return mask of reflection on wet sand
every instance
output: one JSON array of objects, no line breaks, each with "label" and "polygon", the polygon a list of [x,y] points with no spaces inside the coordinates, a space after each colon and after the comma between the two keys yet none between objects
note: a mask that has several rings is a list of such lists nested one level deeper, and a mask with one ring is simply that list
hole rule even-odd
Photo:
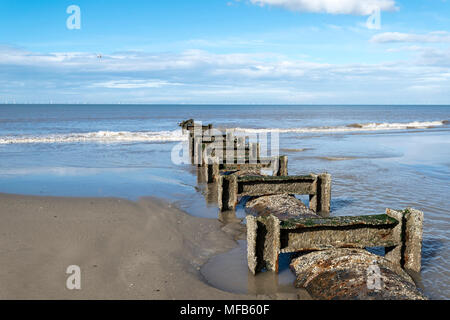
[{"label": "reflection on wet sand", "polygon": [[309,294],[304,290],[293,287],[295,277],[289,268],[290,257],[280,257],[280,271],[278,274],[273,272],[262,272],[255,275],[251,274],[246,263],[247,259],[247,242],[239,239],[237,247],[226,253],[215,256],[208,261],[201,269],[201,273],[208,283],[217,288],[228,292],[256,294],[265,294],[281,296],[287,299],[291,298],[295,299],[299,298],[306,299],[310,298]]}]

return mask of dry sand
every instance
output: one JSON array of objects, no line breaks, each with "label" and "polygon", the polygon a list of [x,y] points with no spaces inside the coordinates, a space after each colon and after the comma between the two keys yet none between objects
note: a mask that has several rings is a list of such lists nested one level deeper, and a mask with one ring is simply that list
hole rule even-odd
[{"label": "dry sand", "polygon": [[[217,220],[193,217],[160,200],[151,198],[141,199],[137,202],[114,198],[68,198],[27,196],[0,194],[0,299],[241,299],[270,298],[274,297],[232,294],[213,288],[203,281],[199,272],[200,266],[213,255],[230,250],[237,245],[230,234],[223,232],[221,223]],[[66,285],[66,268],[70,265],[78,265],[81,269],[81,290],[67,290]]]}]

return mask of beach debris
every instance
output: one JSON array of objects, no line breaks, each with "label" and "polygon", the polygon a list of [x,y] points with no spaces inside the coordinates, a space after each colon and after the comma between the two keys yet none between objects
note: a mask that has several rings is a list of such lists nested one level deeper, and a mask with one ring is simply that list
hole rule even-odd
[{"label": "beach debris", "polygon": [[423,300],[427,299],[416,287],[409,275],[395,264],[385,258],[361,249],[341,248],[343,249],[332,249],[307,253],[293,260],[290,265],[297,278],[295,282],[296,287],[306,289],[313,299],[333,300],[340,299],[351,300]]}]

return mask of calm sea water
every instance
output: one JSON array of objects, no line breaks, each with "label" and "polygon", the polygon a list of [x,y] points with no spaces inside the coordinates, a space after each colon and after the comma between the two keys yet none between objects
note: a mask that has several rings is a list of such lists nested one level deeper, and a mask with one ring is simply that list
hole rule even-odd
[{"label": "calm sea water", "polygon": [[[179,121],[191,118],[208,123],[213,123],[215,127],[240,128],[248,132],[262,133],[269,129],[280,133],[280,153],[289,156],[289,174],[298,174],[327,171],[332,174],[332,215],[383,214],[386,207],[399,208],[413,207],[425,212],[422,281],[425,293],[431,298],[450,299],[450,248],[449,243],[450,211],[449,207],[450,185],[450,106],[192,106],[188,105],[166,106],[96,105],[0,105],[0,192],[40,195],[75,196],[113,196],[136,199],[142,196],[155,196],[169,199],[192,215],[217,218],[217,209],[212,205],[207,205],[201,191],[205,188],[198,185],[195,168],[189,165],[174,165],[171,160],[171,149],[185,139],[176,125]],[[242,212],[237,212],[238,218],[243,218]]]}]

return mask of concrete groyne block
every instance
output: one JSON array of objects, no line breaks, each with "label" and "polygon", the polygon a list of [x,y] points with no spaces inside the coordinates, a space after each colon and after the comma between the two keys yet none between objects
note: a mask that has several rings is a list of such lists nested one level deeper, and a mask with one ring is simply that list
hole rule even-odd
[{"label": "concrete groyne block", "polygon": [[220,159],[216,158],[211,158],[205,166],[206,167],[205,171],[208,172],[208,183],[216,182],[219,178],[221,173],[233,172],[242,170],[245,171],[263,169],[272,170],[272,175],[277,176],[287,175],[288,171],[287,166],[287,156],[280,156],[278,157],[260,158],[256,158],[256,161],[252,161],[248,158],[235,158],[229,162],[220,163]]},{"label": "concrete groyne block", "polygon": [[[399,269],[418,272],[420,271],[423,214],[419,211],[409,208],[402,211],[387,209],[386,214],[362,216],[330,217],[299,217],[273,216],[272,220],[277,219],[280,238],[276,248],[270,249],[280,253],[317,251],[342,248],[353,248],[384,247],[387,253],[384,258],[389,261]],[[265,228],[259,229],[259,227],[265,225],[269,216],[247,216],[247,221],[257,220],[256,230],[253,223],[253,228],[249,232],[256,233],[256,238],[261,240],[255,246],[259,246],[263,243],[273,243],[273,241],[267,241],[263,240],[266,234]],[[266,256],[256,254],[257,266],[265,265],[264,260]],[[249,266],[250,271],[254,273],[259,271],[258,267],[253,269],[256,263],[252,262]],[[260,252],[261,248],[249,248],[248,252]],[[249,246],[254,244],[249,242]]]},{"label": "concrete groyne block", "polygon": [[[300,176],[242,176],[235,178],[231,175],[225,175],[219,176],[220,185],[222,186],[218,191],[219,208],[227,208],[227,210],[234,210],[237,202],[238,196],[259,196],[280,194],[310,195],[310,209],[315,212],[325,215],[329,215],[330,206],[329,202],[331,193],[331,176],[327,174],[318,175],[314,174]],[[228,183],[226,181],[230,179],[236,179],[237,187],[232,189],[227,188]],[[235,198],[235,203],[229,202],[225,205],[226,199]]]}]

